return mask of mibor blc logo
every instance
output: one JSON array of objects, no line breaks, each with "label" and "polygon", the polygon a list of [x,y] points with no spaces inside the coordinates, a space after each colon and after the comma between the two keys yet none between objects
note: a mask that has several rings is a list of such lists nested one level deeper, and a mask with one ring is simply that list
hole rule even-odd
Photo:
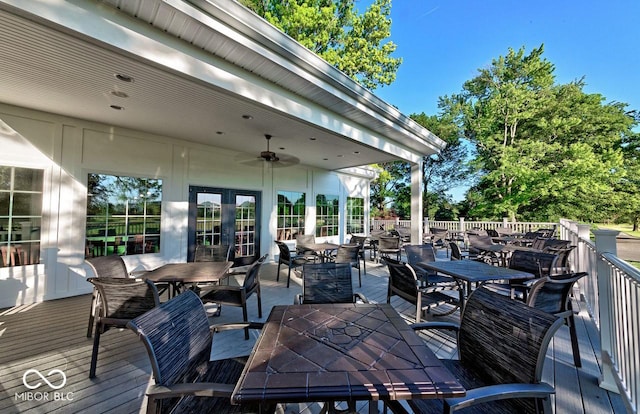
[{"label": "mibor blc logo", "polygon": [[[29,369],[22,375],[22,380],[25,387],[32,391],[27,391],[19,393],[15,393],[15,401],[69,401],[73,400],[73,392],[64,392],[58,391],[66,385],[67,379],[65,373],[59,369],[52,369],[45,375],[35,369]],[[41,387],[46,387],[44,391],[39,391]],[[52,392],[47,390],[49,389],[55,390]]]}]

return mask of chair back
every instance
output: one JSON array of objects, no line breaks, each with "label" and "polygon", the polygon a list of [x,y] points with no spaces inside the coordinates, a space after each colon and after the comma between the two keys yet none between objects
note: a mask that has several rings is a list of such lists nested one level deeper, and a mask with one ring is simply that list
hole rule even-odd
[{"label": "chair back", "polygon": [[448,230],[443,228],[437,228],[433,227],[429,229],[432,236],[432,243],[435,244],[440,241],[443,245],[448,237]]},{"label": "chair back", "polygon": [[354,301],[351,272],[351,266],[347,263],[342,264],[338,263],[310,263],[304,265],[302,277],[303,288],[302,303],[320,304],[329,303],[350,303]]},{"label": "chair back", "polygon": [[420,262],[431,262],[435,261],[435,253],[432,245],[403,245],[407,258],[407,262],[414,267]]},{"label": "chair back", "polygon": [[381,236],[379,239],[379,249],[382,250],[395,250],[400,249],[400,238],[396,236]]},{"label": "chair back", "polygon": [[340,264],[346,263],[357,267],[359,264],[359,260],[360,246],[356,244],[343,244],[338,247],[335,258],[334,262]]},{"label": "chair back", "polygon": [[251,295],[259,287],[260,281],[259,277],[261,268],[269,254],[265,254],[252,264],[250,266],[246,273],[245,278],[243,282],[243,287],[245,290],[247,297]]},{"label": "chair back", "polygon": [[129,278],[130,276],[127,271],[126,266],[121,256],[114,254],[106,256],[100,256],[88,259],[86,261],[93,273],[94,277],[121,278]]},{"label": "chair back", "polygon": [[493,229],[486,229],[487,235],[491,237],[500,237],[500,235],[497,230]]},{"label": "chair back", "polygon": [[290,262],[291,258],[291,254],[288,245],[280,241],[275,241],[279,249],[279,262],[288,264]]},{"label": "chair back", "polygon": [[513,234],[514,233],[512,229],[507,227],[501,226],[497,227],[496,226],[495,230],[501,238],[503,236],[508,236]]},{"label": "chair back", "polygon": [[296,244],[301,245],[309,245],[314,244],[316,243],[315,236],[316,235],[310,234],[297,234],[296,239]]},{"label": "chair back", "polygon": [[102,277],[98,278],[97,277],[86,279],[95,286],[98,291],[100,302],[99,308],[100,310],[99,317],[116,320],[130,320],[158,306],[160,302],[158,292],[153,282],[146,280],[142,280],[130,278],[109,278]]},{"label": "chair back", "polygon": [[455,242],[450,242],[449,244],[451,252],[451,260],[463,260],[463,257],[462,252],[459,245]]},{"label": "chair back", "polygon": [[[459,349],[460,361],[479,378],[483,378],[488,384],[523,383],[537,383],[541,381],[542,370],[548,345],[556,331],[563,324],[563,319],[538,309],[532,308],[523,303],[491,291],[481,286],[472,293],[466,303],[462,316],[459,337]],[[518,361],[514,369],[514,358]]]},{"label": "chair back", "polygon": [[144,344],[150,357],[153,374],[156,384],[167,386],[183,381],[183,373],[191,371],[196,376],[197,367],[209,360],[211,351],[212,339],[206,312],[198,296],[192,290],[188,290],[183,293],[129,322],[127,326],[135,332]]},{"label": "chair back", "polygon": [[558,255],[550,253],[517,250],[513,252],[509,262],[509,268],[532,273],[538,278],[548,276],[553,272],[557,265]]},{"label": "chair back", "polygon": [[587,276],[587,272],[581,272],[547,277],[536,280],[532,285],[527,296],[527,304],[531,306],[557,316],[562,316],[565,312],[570,311],[570,307],[568,306],[569,296],[573,289],[574,284],[583,277]]},{"label": "chair back", "polygon": [[389,272],[389,279],[387,301],[389,304],[391,295],[397,295],[413,304],[417,304],[418,290],[418,278],[413,268],[409,264],[391,259],[385,259]]},{"label": "chair back", "polygon": [[232,246],[230,245],[220,244],[222,245],[200,245],[196,246],[194,258],[194,262],[216,262],[231,261],[233,260],[232,253]]}]

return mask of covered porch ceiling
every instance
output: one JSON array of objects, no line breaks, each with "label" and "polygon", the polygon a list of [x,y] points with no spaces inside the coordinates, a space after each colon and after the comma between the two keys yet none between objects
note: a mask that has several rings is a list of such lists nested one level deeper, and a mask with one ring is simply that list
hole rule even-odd
[{"label": "covered porch ceiling", "polygon": [[28,2],[17,0],[0,0],[0,53],[3,57],[3,68],[0,72],[0,102],[237,151],[238,161],[256,158],[266,147],[265,133],[272,135],[270,149],[279,155],[295,157],[304,165],[333,170],[398,159],[415,160],[416,154],[427,155],[438,151],[445,145],[441,140],[342,74],[237,3],[229,1],[136,0],[95,2],[83,0]]}]

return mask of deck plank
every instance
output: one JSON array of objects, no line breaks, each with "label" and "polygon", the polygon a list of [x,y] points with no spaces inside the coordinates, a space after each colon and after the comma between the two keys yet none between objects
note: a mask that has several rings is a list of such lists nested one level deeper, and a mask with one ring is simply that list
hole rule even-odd
[{"label": "deck plank", "polygon": [[[85,337],[90,301],[90,294],[0,311],[0,412],[15,413],[77,413],[90,411],[100,413],[138,413],[144,406],[144,393],[150,378],[150,366],[145,349],[133,333],[126,330],[111,330],[102,336],[96,378],[91,380],[87,377],[93,341]],[[573,365],[568,329],[563,327],[555,337],[547,355],[543,378],[556,386],[557,393],[552,400],[555,414],[574,413],[625,413],[625,408],[620,397],[598,387],[600,350],[598,332],[579,301],[574,304],[579,312],[576,318],[583,368],[578,370]],[[52,369],[62,369],[68,377],[63,392],[73,392],[73,401],[15,401],[15,394],[27,391],[22,381],[22,374],[31,367],[46,372]],[[275,279],[277,265],[271,263],[264,266],[261,276],[263,303],[263,318],[258,318],[255,298],[249,298],[248,312],[250,320],[266,320],[272,306],[293,303],[294,295],[300,292],[301,281],[298,275],[292,273],[291,288],[286,288],[286,267],[282,268],[279,283]],[[385,267],[369,261],[367,265],[367,274],[362,274],[363,288],[357,286],[357,271],[354,271],[354,290],[363,293],[371,302],[386,303],[388,273]],[[245,341],[242,332],[227,332],[214,337],[213,358],[249,353],[259,333],[253,332],[250,340]],[[457,355],[454,335],[447,332],[420,334],[428,341],[428,345],[441,358],[453,358]],[[241,308],[224,306],[220,316],[210,318],[211,323],[219,323],[242,320]],[[317,414],[321,408],[319,403],[305,404],[289,404],[282,409],[289,413]],[[416,308],[395,296],[391,302],[409,323],[413,321]],[[368,412],[368,402],[358,402],[358,412]],[[456,313],[444,319],[455,320],[460,316]],[[445,251],[438,251],[438,255],[444,257]]]}]

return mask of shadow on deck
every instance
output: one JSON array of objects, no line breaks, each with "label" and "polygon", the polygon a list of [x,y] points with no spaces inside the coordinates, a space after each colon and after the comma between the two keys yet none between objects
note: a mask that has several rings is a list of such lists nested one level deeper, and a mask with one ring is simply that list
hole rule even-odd
[{"label": "shadow on deck", "polygon": [[[91,296],[85,295],[4,310],[0,311],[0,413],[74,413],[78,412],[113,413],[138,413],[144,406],[144,394],[150,377],[150,367],[145,349],[132,332],[112,330],[102,336],[96,378],[91,380],[87,377],[93,341],[85,337]],[[544,380],[556,386],[553,404],[555,413],[626,413],[621,397],[598,387],[600,355],[599,336],[582,303],[577,301],[573,309],[579,309],[577,324],[583,368],[577,369],[573,366],[569,333],[566,327],[561,328],[551,344],[545,365]],[[276,264],[266,264],[261,275],[264,321],[273,305],[293,303],[293,298],[300,290],[301,279],[292,275],[291,289],[286,288],[286,270],[282,270],[281,282],[276,282]],[[387,276],[386,267],[368,261],[367,275],[363,275],[363,288],[357,288],[357,277],[354,275],[355,290],[365,294],[370,301],[386,302]],[[251,351],[256,336],[245,342],[242,331],[216,335],[212,357],[245,354]],[[36,369],[44,375],[57,368],[66,374],[66,383],[56,391],[46,386],[31,391],[23,384],[23,376],[28,369]],[[440,358],[451,358],[456,356],[453,338],[443,333],[428,337],[429,345]],[[220,316],[211,318],[211,323],[217,323],[242,320],[240,308],[224,307]],[[318,413],[320,408],[319,404],[289,405],[280,408],[287,413]],[[413,310],[410,305],[395,297],[391,304],[411,323]],[[252,298],[249,302],[249,319],[258,320],[256,300]],[[57,387],[62,383],[62,375],[53,373],[48,379]],[[358,404],[359,412],[368,412],[368,402]],[[48,400],[36,391],[49,389]],[[34,382],[41,380],[31,374]]]}]

